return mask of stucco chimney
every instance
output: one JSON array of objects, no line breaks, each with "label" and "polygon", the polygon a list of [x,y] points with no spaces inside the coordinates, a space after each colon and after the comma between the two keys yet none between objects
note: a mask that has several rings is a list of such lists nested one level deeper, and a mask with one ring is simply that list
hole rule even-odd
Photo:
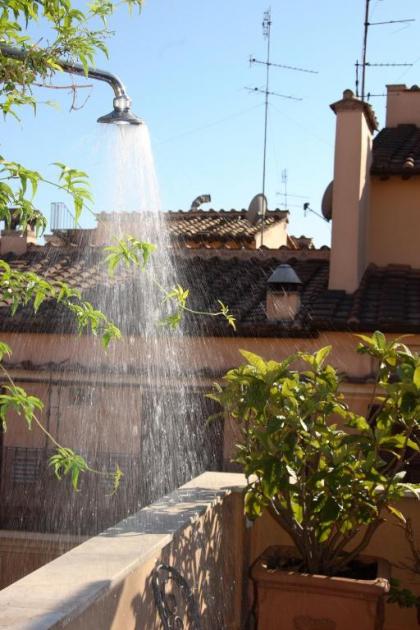
[{"label": "stucco chimney", "polygon": [[420,88],[415,85],[409,88],[404,84],[387,85],[386,121],[386,127],[395,127],[401,124],[414,124],[420,128]]},{"label": "stucco chimney", "polygon": [[266,310],[266,315],[269,320],[277,320],[288,321],[293,320],[299,311],[301,302],[299,290],[302,283],[296,273],[290,265],[286,264],[281,264],[276,268],[267,281]]},{"label": "stucco chimney", "polygon": [[12,221],[10,227],[3,229],[0,236],[0,255],[4,255],[9,253],[13,253],[19,256],[26,252],[28,244],[32,243],[36,243],[36,232],[28,225],[25,231],[20,230],[17,221],[12,217]]},{"label": "stucco chimney", "polygon": [[357,289],[366,264],[366,232],[369,196],[369,172],[371,161],[373,131],[377,130],[377,121],[371,106],[355,97],[351,90],[344,90],[343,99],[330,106],[336,115],[336,130],[332,208],[332,241],[330,263],[329,288],[344,290],[350,294]]}]

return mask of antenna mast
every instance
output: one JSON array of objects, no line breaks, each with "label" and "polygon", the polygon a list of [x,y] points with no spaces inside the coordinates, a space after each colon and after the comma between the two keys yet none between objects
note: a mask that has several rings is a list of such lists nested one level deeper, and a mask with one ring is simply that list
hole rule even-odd
[{"label": "antenna mast", "polygon": [[[266,178],[267,144],[268,132],[268,119],[269,97],[271,95],[297,101],[303,99],[292,96],[270,91],[270,69],[272,66],[289,70],[317,74],[317,71],[287,65],[272,63],[270,55],[271,37],[271,27],[272,23],[271,16],[271,7],[264,12],[262,26],[263,36],[267,41],[267,52],[265,61],[259,60],[251,56],[250,59],[250,64],[260,64],[266,66],[266,78],[265,89],[256,88],[245,88],[250,91],[264,94],[264,103],[265,107],[264,122],[263,162],[262,175],[262,194],[265,200]],[[261,245],[263,245],[264,235],[264,229],[267,207],[267,205],[264,201],[263,205],[261,237]]]},{"label": "antenna mast", "polygon": [[[268,106],[270,70],[270,54],[271,32],[271,8],[269,8],[264,14],[262,25],[263,31],[263,35],[267,41],[266,73],[265,100],[264,136],[263,155],[262,187],[262,194],[265,195],[266,171],[266,160],[267,138],[268,114]],[[266,204],[264,204],[263,213],[263,223],[262,230],[264,230],[264,225],[266,213]],[[262,235],[262,241],[263,239],[263,233]]]},{"label": "antenna mast", "polygon": [[288,210],[288,196],[287,191],[288,173],[286,168],[284,168],[281,173],[281,176],[283,188],[283,200],[284,210]]},{"label": "antenna mast", "polygon": [[387,67],[408,66],[412,66],[412,63],[369,63],[367,60],[367,49],[369,29],[370,26],[379,26],[391,24],[395,24],[413,22],[416,20],[412,18],[406,19],[371,22],[369,21],[370,13],[370,4],[371,0],[365,0],[365,9],[364,30],[362,56],[362,63],[356,62],[356,95],[359,96],[359,67],[361,66],[362,70],[361,83],[361,92],[360,94],[361,100],[364,100],[366,95],[365,88],[366,90],[366,67]]},{"label": "antenna mast", "polygon": [[364,33],[363,41],[362,62],[362,76],[361,97],[364,101],[365,91],[366,66],[367,42],[368,38],[369,22],[369,18],[370,0],[366,0],[365,5],[365,10]]}]

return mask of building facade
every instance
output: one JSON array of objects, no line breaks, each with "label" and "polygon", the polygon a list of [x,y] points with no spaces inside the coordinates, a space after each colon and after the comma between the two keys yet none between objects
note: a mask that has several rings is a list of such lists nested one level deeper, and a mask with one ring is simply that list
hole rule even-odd
[{"label": "building facade", "polygon": [[[222,318],[186,315],[182,335],[176,334],[171,341],[179,356],[188,358],[186,367],[178,377],[188,381],[190,398],[188,418],[180,419],[197,452],[202,453],[202,467],[229,469],[236,428],[226,419],[207,424],[207,419],[215,410],[205,397],[213,382],[241,360],[239,350],[243,348],[277,360],[299,350],[313,351],[332,344],[331,360],[342,374],[342,388],[351,407],[368,414],[375,368],[368,358],[356,354],[357,334],[379,329],[391,336],[411,334],[407,341],[414,350],[420,349],[420,249],[417,242],[420,226],[420,90],[389,85],[386,127],[375,136],[377,121],[370,106],[358,100],[348,89],[332,107],[337,119],[334,178],[324,197],[323,212],[333,225],[331,248],[314,249],[310,239],[287,235],[287,211],[268,211],[262,247],[261,224],[244,211],[197,211],[169,213],[166,218],[179,283],[190,291],[189,307],[197,311],[217,311],[219,300],[228,305],[236,320],[236,332]],[[27,307],[11,318],[7,304],[0,306],[0,334],[14,352],[7,366],[14,380],[46,403],[40,419],[61,443],[85,454],[97,469],[110,469],[117,463],[125,472],[125,480],[116,496],[109,496],[109,482],[102,476],[86,481],[81,493],[74,493],[68,483],[57,483],[47,462],[52,447],[36,428],[28,432],[21,417],[9,418],[8,431],[2,434],[0,494],[0,528],[91,535],[156,497],[146,481],[159,473],[157,457],[143,457],[154,428],[154,409],[159,402],[158,372],[165,373],[165,344],[160,348],[143,337],[137,287],[143,280],[138,269],[128,269],[109,282],[103,263],[104,249],[115,232],[114,216],[101,214],[96,229],[55,231],[42,247],[18,231],[1,233],[0,254],[15,269],[32,271],[51,280],[62,280],[77,288],[94,303],[99,294],[119,324],[119,312],[113,297],[118,287],[119,302],[126,314],[122,322],[124,339],[104,355],[96,338],[85,335],[80,337],[71,318],[58,305],[44,303],[36,319]],[[292,270],[299,281],[296,286],[269,281],[280,268]],[[143,215],[139,222],[133,215],[119,216],[118,222],[140,238]],[[151,372],[144,369],[145,358],[156,367]],[[408,477],[415,480],[418,469],[413,465]],[[177,381],[165,384],[176,391]],[[173,448],[185,448],[181,440]]]}]

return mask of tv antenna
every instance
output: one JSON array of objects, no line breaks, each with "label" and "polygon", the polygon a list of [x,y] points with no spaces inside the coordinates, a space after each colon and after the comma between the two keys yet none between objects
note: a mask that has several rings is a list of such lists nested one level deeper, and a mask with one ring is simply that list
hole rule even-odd
[{"label": "tv antenna", "polygon": [[287,210],[288,200],[287,191],[288,175],[287,170],[286,168],[282,170],[281,175],[282,184],[283,192],[283,200],[284,210]]},{"label": "tv antenna", "polygon": [[[252,92],[264,94],[265,98],[264,134],[263,153],[262,182],[262,194],[265,198],[266,178],[267,135],[268,125],[268,118],[269,96],[275,96],[286,99],[299,101],[303,99],[293,96],[270,91],[270,69],[274,67],[297,72],[302,72],[312,74],[317,74],[318,72],[313,70],[289,65],[273,63],[270,56],[271,36],[271,27],[272,23],[271,14],[271,7],[264,12],[262,26],[263,36],[267,41],[267,51],[265,60],[260,60],[250,55],[249,64],[259,64],[265,66],[266,70],[266,75],[265,88],[263,89],[257,87],[253,88],[245,88]],[[262,219],[261,244],[263,244],[264,234],[264,227],[267,207],[263,207]]]},{"label": "tv antenna", "polygon": [[372,26],[380,26],[392,24],[397,24],[415,22],[415,18],[370,22],[370,4],[371,0],[365,0],[365,10],[364,29],[362,55],[362,62],[356,61],[356,96],[359,96],[359,70],[361,67],[361,87],[360,96],[361,100],[364,100],[366,95],[366,71],[367,67],[392,67],[413,66],[413,63],[371,63],[367,61],[367,49],[369,29]]},{"label": "tv antenna", "polygon": [[303,205],[303,210],[305,219],[307,217],[307,213],[310,212],[318,217],[324,221],[328,222],[328,219],[321,214],[310,207],[310,202],[305,202]]}]

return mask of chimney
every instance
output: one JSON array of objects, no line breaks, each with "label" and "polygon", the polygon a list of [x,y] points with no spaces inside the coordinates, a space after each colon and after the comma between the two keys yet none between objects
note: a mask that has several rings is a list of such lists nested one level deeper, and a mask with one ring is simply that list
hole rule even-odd
[{"label": "chimney", "polygon": [[341,290],[352,293],[357,289],[366,265],[366,236],[369,201],[369,188],[373,133],[377,128],[377,121],[371,106],[355,97],[351,90],[345,90],[342,99],[330,106],[336,115],[336,130],[333,191],[332,196],[332,239],[330,265],[329,288]]},{"label": "chimney", "polygon": [[27,244],[32,244],[36,243],[36,232],[29,224],[25,231],[19,229],[19,225],[17,217],[13,215],[13,210],[12,212],[12,219],[9,227],[5,227],[1,232],[0,239],[0,255],[4,255],[10,253],[12,253],[19,256],[27,252]]},{"label": "chimney", "polygon": [[291,266],[287,264],[281,264],[276,268],[267,281],[266,310],[266,315],[269,320],[274,320],[289,321],[293,320],[299,311],[301,302],[299,290],[302,283],[301,281]]},{"label": "chimney", "polygon": [[410,88],[403,84],[387,85],[386,121],[386,127],[395,127],[401,124],[413,124],[420,127],[420,89],[416,84]]}]

